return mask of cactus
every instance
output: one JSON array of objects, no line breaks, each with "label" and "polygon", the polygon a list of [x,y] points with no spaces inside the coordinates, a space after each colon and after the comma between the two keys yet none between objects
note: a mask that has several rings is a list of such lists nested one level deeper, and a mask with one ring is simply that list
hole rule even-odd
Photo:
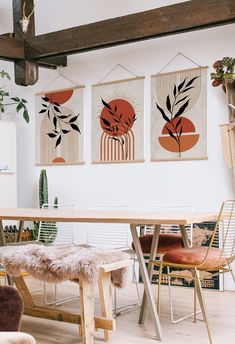
[{"label": "cactus", "polygon": [[42,208],[43,204],[48,204],[48,184],[46,170],[44,169],[42,170],[41,171],[39,181],[39,207]]}]

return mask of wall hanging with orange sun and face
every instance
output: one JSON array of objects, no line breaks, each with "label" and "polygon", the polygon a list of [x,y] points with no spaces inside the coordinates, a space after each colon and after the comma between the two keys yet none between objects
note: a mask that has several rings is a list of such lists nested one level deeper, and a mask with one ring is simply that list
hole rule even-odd
[{"label": "wall hanging with orange sun and face", "polygon": [[36,96],[37,118],[37,136],[36,134],[37,142],[36,146],[37,150],[36,158],[38,164],[72,164],[81,163],[83,158],[83,91],[83,87],[77,87],[68,89],[48,92],[43,94],[39,94]]},{"label": "wall hanging with orange sun and face", "polygon": [[134,78],[120,81],[96,85],[93,86],[93,104],[92,155],[93,162],[130,162],[143,161],[143,112],[144,78]]},{"label": "wall hanging with orange sun and face", "polygon": [[175,160],[202,159],[206,158],[206,73],[206,68],[195,68],[189,70],[160,74],[152,77],[152,160]]}]

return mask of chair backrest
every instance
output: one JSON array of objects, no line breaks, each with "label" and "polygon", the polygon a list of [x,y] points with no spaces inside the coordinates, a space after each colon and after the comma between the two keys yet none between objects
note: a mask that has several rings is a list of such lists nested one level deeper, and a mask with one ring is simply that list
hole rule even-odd
[{"label": "chair backrest", "polygon": [[[154,204],[150,204],[146,206],[147,211],[155,211],[165,213],[169,213],[169,212],[173,213],[182,212],[188,213],[193,212],[193,206],[191,205],[178,205]],[[165,233],[167,232],[171,233],[175,233],[179,232],[179,226],[170,224],[169,225],[165,224],[161,227],[161,232]],[[187,231],[188,237],[190,241],[191,244],[192,242],[193,228],[193,224],[190,224],[185,226]],[[146,233],[150,233],[153,229],[151,229],[153,228],[148,226],[146,229]]]},{"label": "chair backrest", "polygon": [[[39,225],[39,229],[38,238],[39,241],[46,245],[50,245],[69,244],[74,242],[75,223],[71,222],[59,222],[41,221]],[[76,210],[78,205],[74,204],[43,204],[42,209],[61,209],[65,210],[68,209],[72,209]]]},{"label": "chair backrest", "polygon": [[[129,247],[131,242],[129,225],[120,223],[121,224],[107,223],[95,223],[90,225],[90,228],[88,232],[88,236],[87,243],[94,246],[102,248],[123,249]],[[130,207],[127,205],[93,205],[92,208],[94,210],[111,211],[115,211],[130,210]]]},{"label": "chair backrest", "polygon": [[235,200],[228,200],[223,202],[215,227],[208,250],[209,255],[210,250],[214,248],[220,248],[220,257],[217,257],[218,262],[217,263],[219,266],[219,262],[224,260],[219,258],[225,258],[227,263],[230,264],[235,258]]}]

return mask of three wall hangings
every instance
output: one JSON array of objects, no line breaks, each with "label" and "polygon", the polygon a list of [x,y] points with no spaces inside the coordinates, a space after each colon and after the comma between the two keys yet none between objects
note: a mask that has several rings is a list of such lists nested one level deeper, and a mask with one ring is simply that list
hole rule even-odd
[{"label": "three wall hangings", "polygon": [[[151,76],[151,161],[186,160],[207,159],[207,67],[198,67],[174,72],[156,74]],[[92,86],[92,163],[107,163],[140,162],[144,161],[144,77],[135,77],[128,79],[97,84]],[[55,91],[44,92],[36,95],[36,165],[78,164],[83,163],[84,129],[84,86],[78,86]]]}]

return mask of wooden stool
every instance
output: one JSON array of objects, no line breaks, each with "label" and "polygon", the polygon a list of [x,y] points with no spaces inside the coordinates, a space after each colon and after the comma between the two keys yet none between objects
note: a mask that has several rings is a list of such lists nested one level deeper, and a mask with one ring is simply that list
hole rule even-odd
[{"label": "wooden stool", "polygon": [[99,270],[99,279],[98,281],[102,313],[102,317],[94,316],[94,289],[95,285],[80,277],[79,279],[80,297],[80,314],[61,310],[42,307],[35,305],[29,290],[22,277],[14,277],[14,281],[18,290],[20,291],[24,301],[24,314],[37,317],[66,322],[80,324],[80,332],[82,336],[82,344],[93,344],[93,337],[95,329],[99,328],[104,330],[104,335],[105,341],[110,340],[110,331],[115,330],[116,328],[116,322],[113,316],[112,297],[111,274],[113,271],[130,266],[132,263],[130,259],[127,260],[120,260],[113,263],[107,263],[101,266]]}]

